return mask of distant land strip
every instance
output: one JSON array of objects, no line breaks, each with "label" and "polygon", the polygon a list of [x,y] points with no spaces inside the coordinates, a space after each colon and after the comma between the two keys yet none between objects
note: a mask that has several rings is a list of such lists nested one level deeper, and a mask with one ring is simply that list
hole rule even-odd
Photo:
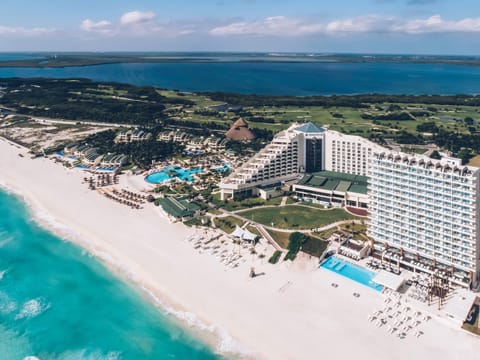
[{"label": "distant land strip", "polygon": [[466,57],[464,58],[460,57],[426,56],[422,57],[412,56],[395,56],[391,55],[365,56],[343,56],[339,55],[331,56],[302,56],[285,54],[284,56],[275,56],[265,55],[257,58],[241,55],[237,57],[227,56],[155,56],[147,55],[143,56],[101,55],[96,55],[92,56],[88,55],[62,55],[51,57],[40,56],[39,58],[31,59],[0,61],[0,67],[33,68],[53,68],[76,67],[127,63],[247,63],[379,63],[432,64],[458,65],[469,66],[480,66],[480,58]]}]

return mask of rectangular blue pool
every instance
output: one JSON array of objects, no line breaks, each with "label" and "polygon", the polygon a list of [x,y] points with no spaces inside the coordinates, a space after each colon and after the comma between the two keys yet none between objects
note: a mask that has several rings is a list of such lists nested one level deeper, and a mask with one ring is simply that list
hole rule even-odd
[{"label": "rectangular blue pool", "polygon": [[371,280],[375,277],[375,273],[369,270],[363,268],[354,264],[347,262],[341,259],[334,256],[332,256],[327,259],[323,261],[320,267],[324,268],[355,281],[363,285],[373,289],[377,291],[383,291],[383,286],[379,285]]}]

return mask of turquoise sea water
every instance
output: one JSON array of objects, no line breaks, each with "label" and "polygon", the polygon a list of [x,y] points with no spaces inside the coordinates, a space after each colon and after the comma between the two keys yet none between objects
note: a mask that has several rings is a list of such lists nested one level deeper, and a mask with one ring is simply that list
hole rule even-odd
[{"label": "turquoise sea water", "polygon": [[391,94],[480,94],[480,67],[444,64],[380,63],[344,63],[300,62],[287,63],[265,62],[257,63],[251,62],[197,63],[174,62],[170,63],[114,64],[94,66],[59,68],[0,68],[0,78],[11,77],[39,77],[62,78],[80,77],[100,81],[110,81],[140,85],[151,85],[163,88],[197,92],[208,91],[218,91],[240,93],[303,96],[319,94],[327,95],[336,94],[380,93]]},{"label": "turquoise sea water", "polygon": [[78,247],[56,237],[33,222],[22,201],[0,190],[0,360],[21,360],[27,356],[35,356],[42,360],[114,359],[192,359],[196,360],[219,359],[208,347],[193,337],[147,301],[128,285],[117,279],[101,264]]}]

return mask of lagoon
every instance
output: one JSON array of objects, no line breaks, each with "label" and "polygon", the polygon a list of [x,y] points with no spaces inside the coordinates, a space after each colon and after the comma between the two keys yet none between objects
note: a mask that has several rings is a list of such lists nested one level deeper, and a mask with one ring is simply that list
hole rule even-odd
[{"label": "lagoon", "polygon": [[36,77],[59,78],[86,78],[96,81],[109,81],[139,85],[149,85],[167,89],[198,92],[212,92],[216,91],[248,94],[301,96],[320,95],[373,93],[396,94],[480,94],[480,67],[459,65],[439,64],[385,63],[335,63],[313,62],[215,62],[207,63],[173,62],[171,63],[130,63],[77,67],[55,68],[0,68],[0,78],[15,77],[31,78]]}]

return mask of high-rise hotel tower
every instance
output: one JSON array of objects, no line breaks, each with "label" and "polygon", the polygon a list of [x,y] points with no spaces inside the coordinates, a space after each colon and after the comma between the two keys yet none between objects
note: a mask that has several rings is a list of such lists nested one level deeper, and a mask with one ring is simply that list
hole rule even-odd
[{"label": "high-rise hotel tower", "polygon": [[480,169],[461,165],[461,160],[450,158],[435,160],[425,156],[414,156],[401,153],[383,152],[375,154],[371,162],[371,173],[368,192],[370,200],[369,210],[370,214],[370,223],[368,234],[376,242],[375,246],[383,249],[391,247],[400,250],[401,259],[425,266],[429,272],[439,268],[454,274],[459,282],[469,285],[478,280],[480,246],[479,237],[479,179]]}]

